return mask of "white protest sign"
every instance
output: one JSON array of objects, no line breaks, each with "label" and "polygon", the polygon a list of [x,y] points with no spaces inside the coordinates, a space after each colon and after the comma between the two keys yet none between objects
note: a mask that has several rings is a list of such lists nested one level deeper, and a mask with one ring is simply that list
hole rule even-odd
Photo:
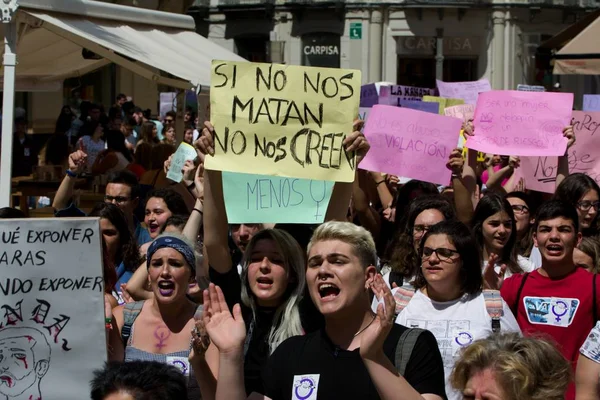
[{"label": "white protest sign", "polygon": [[89,393],[89,383],[93,376],[93,370],[101,368],[106,359],[106,333],[104,319],[104,284],[102,262],[102,247],[98,218],[85,218],[49,219],[26,219],[0,220],[0,306],[3,311],[0,316],[0,398],[14,400],[44,399],[79,400]]},{"label": "white protest sign", "polygon": [[179,146],[172,158],[170,166],[167,174],[167,178],[173,181],[178,183],[182,181],[183,177],[182,170],[186,161],[193,160],[197,157],[197,153],[193,146],[189,145],[188,143],[182,142]]}]

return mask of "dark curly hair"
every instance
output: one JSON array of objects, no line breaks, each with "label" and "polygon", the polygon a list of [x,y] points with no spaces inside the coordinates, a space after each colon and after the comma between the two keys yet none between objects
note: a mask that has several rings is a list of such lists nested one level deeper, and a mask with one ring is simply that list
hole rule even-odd
[{"label": "dark curly hair", "polygon": [[88,216],[108,219],[115,227],[119,233],[119,249],[116,255],[115,260],[111,260],[116,267],[122,262],[125,266],[126,270],[134,272],[142,262],[139,253],[139,247],[123,212],[115,205],[111,203],[97,203]]},{"label": "dark curly hair", "polygon": [[163,199],[166,205],[170,212],[174,215],[189,215],[190,212],[183,198],[179,193],[172,189],[167,187],[168,188],[159,188],[155,189],[148,193],[146,200],[154,197]]}]

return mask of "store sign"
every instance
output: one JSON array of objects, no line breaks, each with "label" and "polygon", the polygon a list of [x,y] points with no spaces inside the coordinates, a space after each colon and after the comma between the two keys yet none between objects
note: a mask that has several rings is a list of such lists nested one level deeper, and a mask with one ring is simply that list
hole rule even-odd
[{"label": "store sign", "polygon": [[302,36],[302,56],[304,66],[305,66],[340,68],[340,36],[335,34],[325,34],[314,34]]},{"label": "store sign", "polygon": [[[407,37],[397,37],[397,54],[424,55],[435,55],[437,46],[437,37],[409,36]],[[480,44],[481,42],[479,37],[445,37],[443,40],[444,47],[443,52],[444,55],[479,55],[481,47]]]},{"label": "store sign", "polygon": [[360,22],[352,22],[350,25],[350,39],[357,40],[363,39],[362,38],[362,23]]}]

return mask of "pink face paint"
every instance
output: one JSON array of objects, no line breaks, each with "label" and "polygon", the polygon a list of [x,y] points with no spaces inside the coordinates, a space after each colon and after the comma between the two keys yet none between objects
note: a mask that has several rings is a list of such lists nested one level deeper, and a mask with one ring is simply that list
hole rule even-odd
[{"label": "pink face paint", "polygon": [[33,339],[32,337],[27,335],[28,336],[25,336],[30,343]]},{"label": "pink face paint", "polygon": [[28,369],[28,364],[26,358],[27,357],[22,357],[24,358],[18,358],[19,361],[23,362],[25,369]]}]

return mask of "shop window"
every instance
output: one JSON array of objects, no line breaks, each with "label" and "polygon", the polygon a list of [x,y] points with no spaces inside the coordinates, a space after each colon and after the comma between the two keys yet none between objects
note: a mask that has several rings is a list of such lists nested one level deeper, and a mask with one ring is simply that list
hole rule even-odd
[{"label": "shop window", "polygon": [[[403,55],[398,57],[397,82],[400,85],[415,86],[419,87],[432,88],[436,88],[436,61],[433,57],[407,58]],[[443,69],[443,80],[447,82],[473,81],[478,79],[477,70],[477,58],[445,58]]]},{"label": "shop window", "polygon": [[238,55],[251,62],[268,62],[267,52],[268,53],[269,35],[251,35],[249,36],[239,37],[235,39],[235,44],[236,52]]}]

